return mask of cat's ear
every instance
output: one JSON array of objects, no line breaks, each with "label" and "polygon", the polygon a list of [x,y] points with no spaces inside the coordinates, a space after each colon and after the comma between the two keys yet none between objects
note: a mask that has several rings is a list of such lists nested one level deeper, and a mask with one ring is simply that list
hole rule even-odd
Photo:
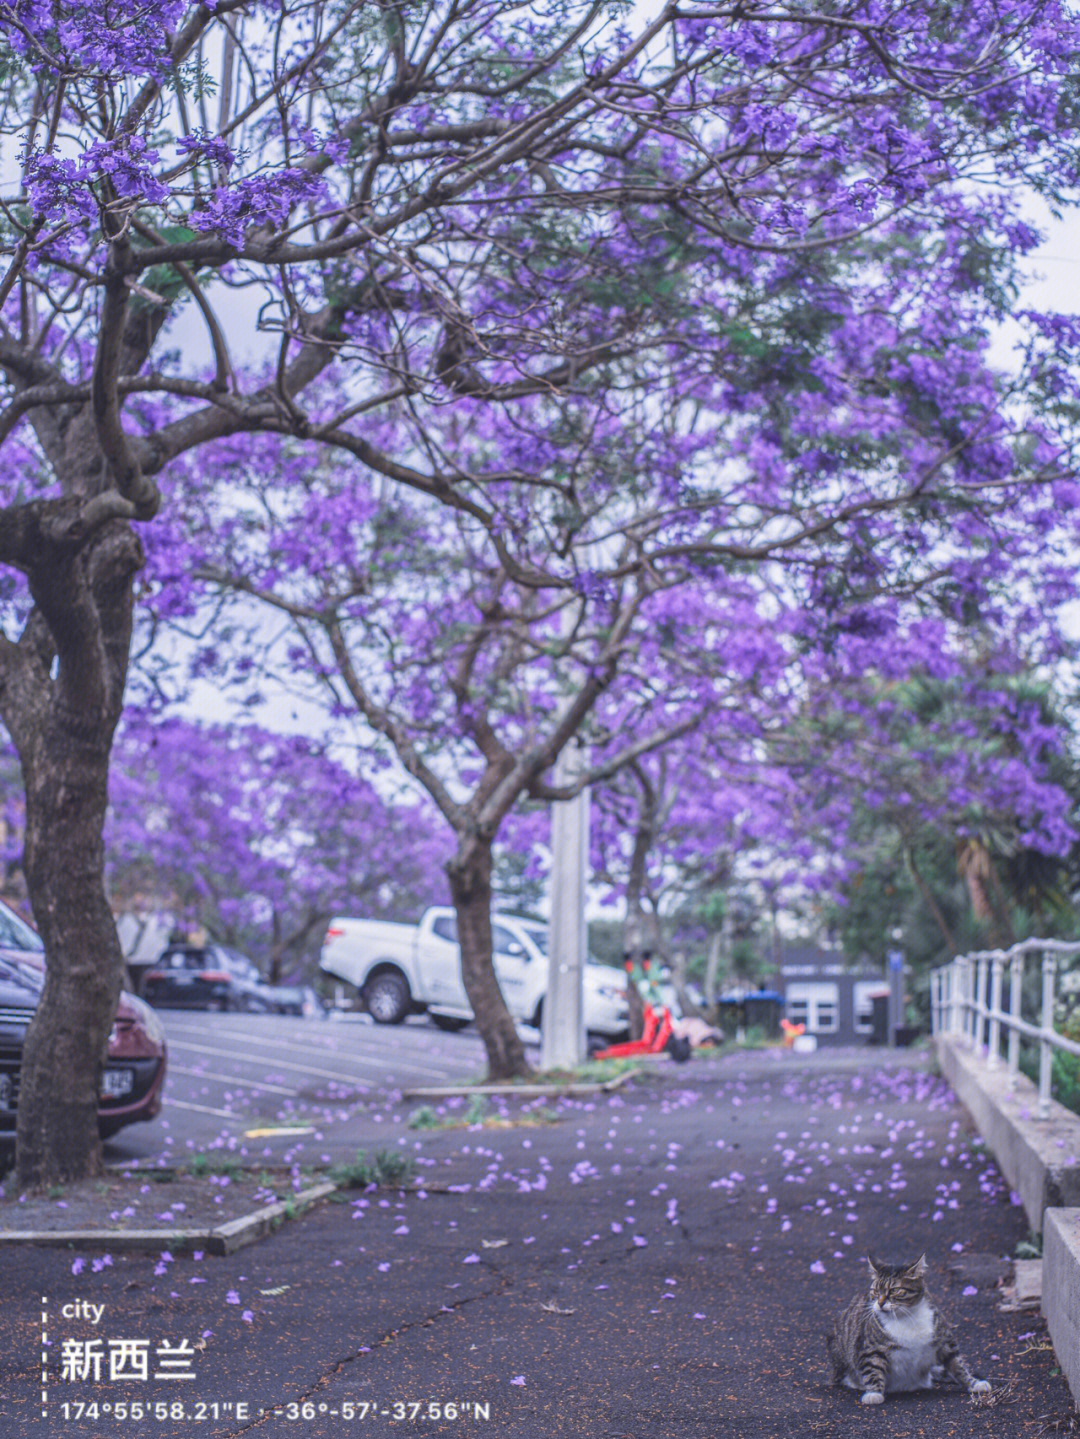
[{"label": "cat's ear", "polygon": [[913,1278],[920,1278],[927,1272],[927,1264],[925,1252],[907,1269],[907,1274]]},{"label": "cat's ear", "polygon": [[882,1267],[879,1261],[876,1260],[873,1255],[868,1253],[867,1260],[869,1266],[872,1272],[876,1275],[880,1275],[882,1271]]}]

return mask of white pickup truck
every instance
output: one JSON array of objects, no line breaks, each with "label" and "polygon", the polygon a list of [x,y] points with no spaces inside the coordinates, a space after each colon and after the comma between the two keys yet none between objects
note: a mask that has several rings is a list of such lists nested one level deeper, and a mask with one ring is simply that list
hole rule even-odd
[{"label": "white pickup truck", "polygon": [[[418,926],[337,916],[330,921],[321,953],[320,969],[353,985],[377,1024],[399,1024],[409,1012],[427,1010],[436,1024],[451,1030],[467,1024],[473,1018],[462,980],[455,911],[448,907],[429,907]],[[538,1026],[548,982],[547,930],[541,923],[499,914],[492,917],[495,970],[505,1002],[515,1019]],[[584,970],[584,1011],[586,1030],[604,1036],[620,1036],[629,1026],[623,975],[611,967],[588,962]]]}]

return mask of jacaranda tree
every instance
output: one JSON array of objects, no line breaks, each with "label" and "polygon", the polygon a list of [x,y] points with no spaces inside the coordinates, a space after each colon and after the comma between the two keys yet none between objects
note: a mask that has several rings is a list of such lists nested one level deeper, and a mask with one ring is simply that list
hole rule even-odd
[{"label": "jacaranda tree", "polygon": [[329,919],[334,913],[361,913],[389,919],[407,919],[446,897],[438,889],[448,846],[435,827],[433,815],[413,798],[380,791],[305,737],[271,732],[254,725],[207,725],[174,717],[150,720],[130,709],[117,736],[110,783],[110,810],[106,828],[108,888],[114,910],[151,904],[252,953],[275,984],[316,953]]},{"label": "jacaranda tree", "polygon": [[[806,830],[831,857],[823,872],[840,905],[860,906],[862,888],[872,892],[885,857],[899,878],[896,891],[911,889],[911,910],[921,909],[943,952],[956,952],[965,943],[1007,945],[1014,941],[1013,917],[1052,931],[1070,911],[1067,879],[1077,844],[1075,741],[1069,710],[1055,694],[1050,665],[1035,666],[1040,647],[1028,630],[1020,650],[992,643],[987,633],[967,634],[961,655],[929,665],[862,667],[845,675],[833,664],[829,685],[808,696],[803,713],[790,728],[783,745],[800,788],[809,798],[812,820]],[[966,908],[955,903],[953,890],[966,892]]]},{"label": "jacaranda tree", "polygon": [[[667,526],[648,563],[712,552],[748,565],[865,519],[859,545],[881,564],[929,556],[918,537],[958,498],[955,543],[978,546],[987,536],[980,500],[1008,512],[1017,481],[1061,470],[1059,438],[1012,408],[987,374],[980,327],[1006,304],[1011,257],[1034,242],[1015,210],[1018,183],[1070,195],[1074,182],[1076,24],[1060,5],[1029,0],[898,7],[688,3],[638,15],[605,4],[448,0],[368,5],[356,0],[221,0],[212,7],[175,0],[18,0],[0,12],[5,271],[0,279],[0,433],[6,457],[0,556],[9,573],[0,712],[19,752],[27,793],[26,878],[49,961],[45,996],[27,1040],[18,1121],[18,1183],[28,1186],[95,1171],[95,1085],[119,983],[120,957],[102,885],[102,832],[111,741],[122,707],[143,533],[162,509],[168,465],[216,441],[272,434],[310,452],[347,453],[372,472],[438,500],[482,529],[502,562],[528,576],[531,554],[518,555],[517,490],[536,482],[564,500],[563,526],[595,511],[597,496],[578,492],[562,460],[604,442],[589,426],[558,431],[556,413],[617,418],[629,374],[670,406],[668,433],[725,420],[727,466],[705,488],[670,466],[656,493]],[[315,382],[333,374],[335,402],[308,404]],[[454,426],[489,449],[455,446]],[[638,584],[644,560],[623,559]],[[495,448],[516,432],[517,454]]]}]

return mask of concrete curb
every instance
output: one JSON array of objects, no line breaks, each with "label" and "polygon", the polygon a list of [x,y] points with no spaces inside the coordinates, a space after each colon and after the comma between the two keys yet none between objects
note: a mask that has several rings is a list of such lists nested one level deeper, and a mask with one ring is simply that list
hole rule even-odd
[{"label": "concrete curb", "polygon": [[1045,1216],[1041,1302],[1054,1350],[1075,1400],[1080,1404],[1080,1208],[1049,1209]]},{"label": "concrete curb", "polygon": [[986,1062],[948,1036],[938,1036],[936,1043],[942,1073],[991,1149],[1012,1189],[1019,1194],[1033,1231],[1042,1232],[1045,1212],[1049,1207],[1080,1206],[1080,1117],[1052,1100],[1048,1119],[1037,1118],[1038,1091],[1026,1076],[1019,1075],[1014,1089],[1010,1089],[1007,1068],[988,1069]]},{"label": "concrete curb", "polygon": [[1037,1118],[1038,1093],[1035,1085],[1021,1074],[1011,1090],[1006,1068],[989,1069],[985,1061],[949,1037],[939,1036],[936,1042],[942,1072],[992,1150],[1011,1187],[1019,1193],[1033,1230],[1043,1234],[1042,1287],[1041,1304],[1053,1347],[1074,1398],[1080,1404],[1080,1117],[1053,1100],[1046,1120]]},{"label": "concrete curb", "polygon": [[477,1095],[501,1095],[507,1097],[529,1098],[552,1097],[568,1095],[572,1097],[613,1091],[642,1072],[636,1069],[627,1071],[609,1080],[589,1082],[543,1083],[531,1084],[476,1084],[464,1083],[456,1085],[422,1087],[403,1092],[402,1099],[442,1098]]},{"label": "concrete curb", "polygon": [[217,1255],[229,1254],[268,1235],[286,1218],[299,1213],[337,1190],[339,1186],[330,1181],[324,1181],[283,1201],[279,1201],[210,1229],[181,1229],[171,1228],[130,1230],[89,1229],[62,1231],[0,1231],[0,1244],[25,1244],[95,1248],[153,1252],[164,1249],[186,1252],[198,1249]]}]

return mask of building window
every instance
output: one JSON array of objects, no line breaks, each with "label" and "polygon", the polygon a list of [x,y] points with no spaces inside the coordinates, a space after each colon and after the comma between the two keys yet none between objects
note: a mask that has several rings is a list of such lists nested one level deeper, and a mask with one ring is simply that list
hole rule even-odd
[{"label": "building window", "polygon": [[788,1019],[795,1024],[804,1023],[808,1033],[817,1034],[836,1033],[839,1028],[839,986],[834,982],[801,982],[787,985],[785,1006]]},{"label": "building window", "polygon": [[807,1025],[809,1016],[808,1011],[808,1002],[804,999],[791,999],[790,992],[786,1004],[786,1016],[791,1023],[796,1025],[800,1024]]},{"label": "building window", "polygon": [[823,999],[818,1001],[816,1016],[816,1021],[812,1028],[816,1033],[835,1033],[838,1029],[838,1003]]},{"label": "building window", "polygon": [[865,1035],[873,1033],[873,996],[882,990],[882,980],[856,981],[853,993],[855,1030],[857,1034]]}]

